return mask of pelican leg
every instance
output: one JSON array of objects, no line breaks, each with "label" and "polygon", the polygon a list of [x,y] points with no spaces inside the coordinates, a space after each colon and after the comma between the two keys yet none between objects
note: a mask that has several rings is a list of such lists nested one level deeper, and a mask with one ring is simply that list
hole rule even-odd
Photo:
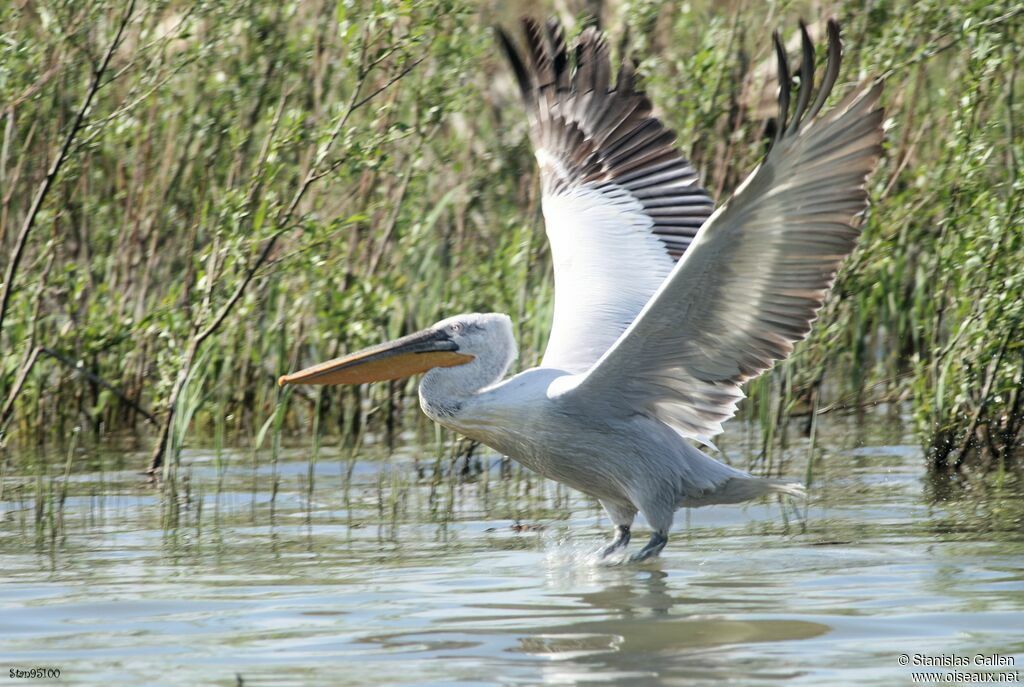
[{"label": "pelican leg", "polygon": [[631,526],[637,512],[636,508],[629,502],[625,500],[619,501],[613,501],[603,499],[599,500],[615,526],[615,539],[597,552],[600,557],[604,558],[628,545],[631,535]]},{"label": "pelican leg", "polygon": [[616,535],[613,541],[599,551],[600,557],[604,558],[628,545],[631,537],[631,533],[630,526],[626,525],[618,525],[616,528]]},{"label": "pelican leg", "polygon": [[631,556],[630,561],[633,562],[642,561],[657,556],[665,546],[668,540],[667,533],[660,531],[655,531],[652,535],[648,543],[639,551]]}]

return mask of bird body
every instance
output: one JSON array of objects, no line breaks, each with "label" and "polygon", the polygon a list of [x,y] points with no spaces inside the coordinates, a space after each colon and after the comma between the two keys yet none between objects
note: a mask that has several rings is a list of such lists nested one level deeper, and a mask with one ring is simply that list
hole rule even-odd
[{"label": "bird body", "polygon": [[636,89],[632,66],[625,61],[612,88],[607,43],[593,28],[582,31],[571,58],[559,23],[524,20],[525,59],[508,35],[498,31],[526,106],[543,189],[543,209],[555,275],[554,322],[541,365],[505,379],[517,353],[511,321],[507,315],[477,313],[448,318],[423,331],[282,377],[281,383],[316,384],[361,383],[426,373],[420,386],[421,407],[433,420],[512,457],[533,471],[599,499],[617,528],[606,554],[626,546],[634,517],[640,512],[654,531],[650,542],[633,557],[641,560],[660,553],[678,507],[740,502],[770,493],[802,495],[804,486],[791,481],[759,478],[715,460],[693,444],[709,444],[744,396],[740,386],[788,355],[807,334],[843,260],[858,237],[857,219],[866,207],[865,181],[881,153],[880,83],[856,88],[830,111],[821,112],[840,71],[839,25],[829,21],[827,63],[816,96],[814,48],[802,23],[801,85],[791,109],[788,59],[776,33],[780,91],[775,139],[764,161],[717,210],[691,165],[673,145],[674,135],[653,116],[646,96]]},{"label": "bird body", "polygon": [[757,478],[713,459],[687,442],[673,427],[648,416],[621,411],[603,398],[571,393],[583,376],[556,369],[538,366],[504,380],[505,367],[516,357],[510,318],[500,314],[472,314],[451,318],[434,326],[442,330],[458,325],[449,335],[461,350],[475,355],[473,362],[454,368],[437,368],[426,373],[420,386],[421,409],[435,421],[511,457],[534,472],[599,499],[618,525],[630,525],[638,510],[655,530],[667,531],[678,508],[737,502],[775,491],[799,493],[789,482]]}]

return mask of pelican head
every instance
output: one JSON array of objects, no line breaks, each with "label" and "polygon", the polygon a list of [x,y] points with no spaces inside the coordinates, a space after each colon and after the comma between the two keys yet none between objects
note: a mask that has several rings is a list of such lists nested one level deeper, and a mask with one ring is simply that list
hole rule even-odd
[{"label": "pelican head", "polygon": [[280,377],[279,384],[328,385],[355,384],[404,378],[434,370],[433,378],[452,391],[471,391],[501,378],[516,354],[516,350],[511,321],[507,315],[495,313],[473,313],[448,318],[420,331],[389,342],[374,346]]}]

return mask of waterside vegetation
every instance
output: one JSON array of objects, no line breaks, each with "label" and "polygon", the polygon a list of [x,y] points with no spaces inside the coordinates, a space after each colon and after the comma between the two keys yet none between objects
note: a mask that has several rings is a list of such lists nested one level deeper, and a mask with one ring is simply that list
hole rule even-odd
[{"label": "waterside vegetation", "polygon": [[[617,53],[635,58],[659,112],[676,131],[715,196],[722,202],[762,156],[773,110],[771,30],[818,18],[802,3],[666,3],[640,0],[553,7],[541,2],[513,9],[456,0],[317,0],[313,2],[23,1],[0,5],[0,444],[59,446],[129,436],[146,445],[152,468],[171,463],[190,440],[267,448],[276,457],[284,437],[314,435],[313,462],[322,436],[356,448],[369,431],[389,442],[411,430],[452,456],[464,450],[416,419],[413,383],[284,392],[274,382],[279,374],[470,310],[510,312],[518,328],[521,368],[537,363],[549,327],[552,281],[524,115],[488,27],[513,22],[518,11],[561,12],[581,25],[596,9]],[[910,409],[931,470],[1001,469],[1020,459],[1024,425],[1024,224],[1019,44],[1024,36],[1020,4],[892,0],[884,3],[838,2],[828,9],[842,22],[847,53],[842,79],[886,78],[887,142],[860,242],[811,336],[790,360],[750,386],[743,414],[759,431],[766,470],[795,426],[814,437],[816,417],[886,403]]]}]

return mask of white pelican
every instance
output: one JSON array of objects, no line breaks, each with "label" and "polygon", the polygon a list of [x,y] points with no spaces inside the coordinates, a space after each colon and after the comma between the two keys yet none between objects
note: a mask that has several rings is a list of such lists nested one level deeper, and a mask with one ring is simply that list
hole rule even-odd
[{"label": "white pelican", "polygon": [[556,291],[552,332],[541,366],[504,379],[518,353],[509,316],[502,314],[466,314],[443,320],[426,330],[282,377],[280,384],[356,384],[426,373],[418,390],[422,409],[432,419],[517,460],[531,470],[599,499],[616,528],[615,539],[601,551],[605,555],[627,546],[634,517],[642,513],[654,534],[632,560],[656,556],[664,547],[677,508],[740,502],[766,494],[803,495],[800,483],[759,478],[715,460],[688,441],[707,443],[735,413],[742,385],[785,357],[807,334],[843,260],[856,243],[858,218],[866,206],[865,180],[880,156],[882,136],[881,83],[859,85],[831,110],[821,111],[840,71],[839,25],[829,21],[827,65],[814,102],[814,48],[803,24],[799,90],[791,113],[788,60],[776,32],[780,87],[777,133],[764,161],[717,211],[690,163],[673,146],[674,134],[652,115],[650,101],[635,87],[633,66],[622,63],[613,89],[606,37],[591,27],[580,33],[571,58],[559,23],[525,20],[525,61],[506,33],[498,31],[527,107],[543,188],[543,211],[554,264]]}]

